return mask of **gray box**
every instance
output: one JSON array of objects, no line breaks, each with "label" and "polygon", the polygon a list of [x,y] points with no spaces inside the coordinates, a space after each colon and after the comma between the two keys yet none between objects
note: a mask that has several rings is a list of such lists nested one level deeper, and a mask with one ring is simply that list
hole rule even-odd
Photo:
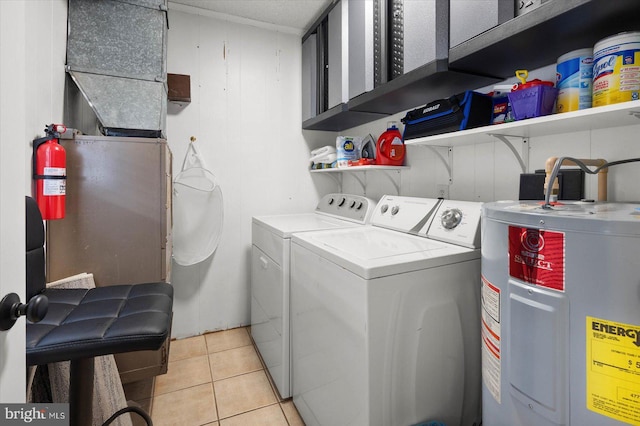
[{"label": "gray box", "polygon": [[510,0],[450,0],[450,47],[456,46],[514,17],[514,2]]},{"label": "gray box", "polygon": [[328,110],[342,103],[348,102],[349,98],[348,83],[349,79],[348,58],[348,10],[349,0],[342,0],[329,12],[328,19]]},{"label": "gray box", "polygon": [[348,3],[348,35],[349,39],[348,48],[349,66],[348,64],[349,82],[349,100],[374,88],[374,69],[375,65],[374,54],[374,3],[379,0],[367,1],[350,0]]},{"label": "gray box", "polygon": [[438,59],[444,59],[448,58],[449,40],[449,0],[389,0],[391,5],[391,15],[388,19],[391,27],[391,34],[389,39],[391,56],[391,78],[396,78],[413,70]]}]

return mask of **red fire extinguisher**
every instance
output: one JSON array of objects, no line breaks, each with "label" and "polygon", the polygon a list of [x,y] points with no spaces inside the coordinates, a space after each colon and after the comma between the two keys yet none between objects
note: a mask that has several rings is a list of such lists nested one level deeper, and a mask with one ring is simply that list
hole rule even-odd
[{"label": "red fire extinguisher", "polygon": [[36,200],[44,220],[62,219],[65,215],[66,177],[66,153],[64,149],[59,143],[60,134],[66,132],[66,126],[59,124],[50,124],[44,129],[47,136],[33,140],[33,177],[36,182]]}]

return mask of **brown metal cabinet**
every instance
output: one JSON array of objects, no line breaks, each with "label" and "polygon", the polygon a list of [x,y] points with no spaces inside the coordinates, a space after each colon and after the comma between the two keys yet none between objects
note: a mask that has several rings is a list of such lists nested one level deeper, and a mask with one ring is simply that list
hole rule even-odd
[{"label": "brown metal cabinet", "polygon": [[[66,216],[63,220],[48,221],[47,226],[47,279],[53,281],[84,272],[93,273],[96,286],[149,282],[170,281],[171,247],[171,153],[165,139],[133,138],[82,135],[68,140],[60,140],[67,154]],[[123,384],[167,372],[169,341],[159,350],[115,355]]]}]

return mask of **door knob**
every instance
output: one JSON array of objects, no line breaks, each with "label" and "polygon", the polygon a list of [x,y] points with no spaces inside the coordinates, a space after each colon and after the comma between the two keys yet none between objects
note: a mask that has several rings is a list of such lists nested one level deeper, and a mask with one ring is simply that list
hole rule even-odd
[{"label": "door knob", "polygon": [[48,298],[44,295],[40,294],[31,298],[27,304],[20,303],[19,296],[15,293],[8,293],[0,302],[0,331],[9,330],[20,316],[26,316],[30,322],[39,322],[44,318],[48,310]]}]

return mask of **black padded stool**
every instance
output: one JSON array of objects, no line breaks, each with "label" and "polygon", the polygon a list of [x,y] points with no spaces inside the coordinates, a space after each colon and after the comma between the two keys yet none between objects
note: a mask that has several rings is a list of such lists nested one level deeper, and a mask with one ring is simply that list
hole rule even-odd
[{"label": "black padded stool", "polygon": [[26,255],[27,301],[38,295],[44,295],[48,300],[48,311],[40,322],[27,322],[26,333],[26,356],[28,365],[42,365],[62,361],[71,361],[69,398],[71,426],[87,426],[93,423],[92,415],[94,368],[94,357],[103,355],[144,350],[157,350],[170,335],[173,298],[173,287],[166,283],[151,283],[100,287],[89,289],[46,289],[45,278],[44,226],[38,206],[32,198],[26,197]]}]

